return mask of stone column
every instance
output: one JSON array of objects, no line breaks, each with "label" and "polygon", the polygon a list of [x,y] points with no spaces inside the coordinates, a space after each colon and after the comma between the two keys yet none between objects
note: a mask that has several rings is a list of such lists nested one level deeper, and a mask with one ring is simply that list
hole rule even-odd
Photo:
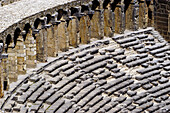
[{"label": "stone column", "polygon": [[17,73],[20,74],[25,74],[26,72],[26,48],[24,43],[23,36],[24,32],[22,32],[17,39],[17,42],[15,47],[17,52]]},{"label": "stone column", "polygon": [[4,93],[3,89],[4,85],[3,87],[4,80],[4,76],[3,75],[4,71],[3,67],[5,66],[6,68],[6,63],[5,65],[3,61],[2,63],[3,59],[5,59],[9,56],[6,54],[2,54],[3,50],[3,43],[0,43],[0,98],[3,97]]},{"label": "stone column", "polygon": [[53,34],[54,36],[53,32],[54,34],[54,30],[52,25],[47,25],[47,49],[48,51],[47,52],[48,56],[52,56],[50,57],[56,56],[54,52],[53,52],[55,47],[54,46],[55,40]]},{"label": "stone column", "polygon": [[1,60],[0,61],[0,98],[3,97],[4,93],[3,95],[3,81],[2,70],[3,72]]},{"label": "stone column", "polygon": [[139,3],[139,27],[142,28],[146,28],[147,26],[146,22],[147,24],[147,9],[146,11],[147,7],[147,4],[146,6],[145,0],[140,0]]},{"label": "stone column", "polygon": [[116,5],[115,12],[115,33],[120,33],[120,34],[124,33],[125,27],[125,19],[124,8],[124,4],[122,3],[123,4],[119,3]]},{"label": "stone column", "polygon": [[149,7],[147,8],[149,9],[148,12],[149,16],[148,14],[148,27],[154,27],[154,5],[153,0],[151,0],[150,3]]},{"label": "stone column", "polygon": [[133,29],[133,12],[134,14],[133,9],[133,4],[134,6],[133,1],[134,0],[125,2],[125,9],[126,7],[125,12],[126,20],[125,18],[126,22],[126,26],[125,24],[126,28],[126,29],[131,30]]},{"label": "stone column", "polygon": [[17,52],[15,47],[14,49],[14,44],[12,43],[10,43],[8,47],[8,52],[7,50],[8,56],[8,74],[9,82],[11,82],[16,81],[18,76],[17,75]]},{"label": "stone column", "polygon": [[114,11],[113,13],[110,7],[110,5],[109,3],[106,9],[104,9],[104,36],[108,37],[112,37],[114,33],[114,29],[115,31],[114,26]]},{"label": "stone column", "polygon": [[52,56],[54,57],[58,55],[58,49],[59,51],[58,47],[59,49],[58,44],[58,25],[62,22],[58,21],[54,21],[52,24],[53,30],[53,41],[52,46],[53,44],[53,50],[52,48],[53,55]]},{"label": "stone column", "polygon": [[91,20],[91,38],[93,38],[102,39],[104,36],[104,26],[103,23],[104,25],[104,21],[103,12],[104,12],[103,9],[96,9],[93,16]]},{"label": "stone column", "polygon": [[80,23],[79,21],[79,25],[80,29],[79,27],[80,31],[80,43],[85,44],[89,43],[90,41],[90,34],[89,30],[90,22],[89,16],[87,14],[83,13],[82,15],[81,13]]},{"label": "stone column", "polygon": [[139,4],[137,0],[134,0],[133,13],[133,17],[132,15],[133,19],[133,30],[135,31],[139,29]]},{"label": "stone column", "polygon": [[28,32],[29,33],[27,33],[25,41],[26,49],[26,67],[29,68],[35,68],[36,66],[36,41],[33,36],[32,34],[32,30],[30,28]]},{"label": "stone column", "polygon": [[37,55],[36,53],[37,61],[44,62],[48,61],[47,60],[47,29],[45,25],[45,20],[43,19],[45,18],[41,19],[41,29],[34,29],[34,33],[33,34],[35,35],[36,39],[36,50],[37,52],[36,51]]},{"label": "stone column", "polygon": [[3,46],[4,45],[0,43],[0,98],[3,97],[4,93],[3,95],[3,72],[2,74],[3,71],[2,60],[1,56],[2,57]]},{"label": "stone column", "polygon": [[79,29],[79,22],[76,16],[71,16],[70,19],[69,24],[67,29],[69,38],[69,44],[74,47],[77,47],[78,45],[78,41],[79,33],[78,35]]},{"label": "stone column", "polygon": [[61,19],[61,22],[58,26],[58,34],[57,32],[58,40],[58,46],[60,51],[67,51],[69,48],[69,41],[67,29],[67,22],[63,19]]},{"label": "stone column", "polygon": [[9,72],[8,69],[8,59],[6,58],[4,59],[2,59],[2,68],[3,68],[2,72],[3,82],[3,87],[4,85],[3,90],[8,90],[9,89],[9,85],[8,72]]}]

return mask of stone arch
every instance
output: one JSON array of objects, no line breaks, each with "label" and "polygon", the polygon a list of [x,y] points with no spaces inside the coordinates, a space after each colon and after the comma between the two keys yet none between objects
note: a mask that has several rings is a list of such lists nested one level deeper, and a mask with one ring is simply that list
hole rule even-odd
[{"label": "stone arch", "polygon": [[93,0],[92,3],[92,8],[90,9],[95,10],[100,7],[100,2],[97,0]]},{"label": "stone arch", "polygon": [[33,36],[32,33],[31,25],[28,23],[26,23],[24,27],[25,32],[27,32],[23,35],[24,41],[25,39],[26,53],[26,67],[29,68],[35,68],[36,66],[36,41]]},{"label": "stone arch", "polygon": [[91,11],[90,10],[89,5],[82,5],[81,8],[81,12],[84,13]]},{"label": "stone arch", "polygon": [[34,29],[41,29],[41,22],[39,18],[37,18],[34,22]]},{"label": "stone arch", "polygon": [[113,12],[114,12],[116,8],[118,3],[120,3],[120,0],[114,0],[113,4],[112,2],[111,4],[111,8]]},{"label": "stone arch", "polygon": [[103,5],[103,9],[107,9],[108,4],[112,1],[110,0],[104,0]]},{"label": "stone arch", "polygon": [[67,11],[62,10],[64,9],[59,9],[58,11],[58,15],[57,20],[61,21],[61,22],[58,26],[58,34],[57,32],[58,40],[58,49],[61,51],[67,51],[69,48],[69,41],[67,29],[68,23],[67,24],[68,20],[67,22],[68,18],[68,17],[67,13],[68,15]]}]

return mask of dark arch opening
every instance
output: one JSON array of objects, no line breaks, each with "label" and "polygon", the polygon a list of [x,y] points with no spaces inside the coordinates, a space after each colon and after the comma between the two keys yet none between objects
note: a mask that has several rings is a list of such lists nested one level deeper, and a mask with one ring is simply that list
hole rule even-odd
[{"label": "dark arch opening", "polygon": [[149,6],[151,2],[151,0],[146,0],[147,7],[149,7]]},{"label": "dark arch opening", "polygon": [[0,43],[3,43],[3,40],[0,40]]},{"label": "dark arch opening", "polygon": [[12,39],[10,34],[8,34],[6,40],[6,45],[7,45],[5,49],[6,53],[8,51],[8,47],[12,40],[10,39]]},{"label": "dark arch opening", "polygon": [[59,9],[58,11],[58,15],[57,20],[60,20],[62,18],[64,10],[63,12],[63,9]]},{"label": "dark arch opening", "polygon": [[72,7],[70,8],[71,12],[71,16],[73,16],[79,12],[78,8],[74,8]]},{"label": "dark arch opening", "polygon": [[8,84],[7,80],[6,82],[5,80],[3,84],[4,88],[3,86],[4,90],[7,90]]},{"label": "dark arch opening", "polygon": [[23,35],[24,41],[26,40],[26,36],[29,31],[29,30],[31,27],[32,26],[28,23],[26,24],[25,25],[24,29],[26,32],[27,33]]},{"label": "dark arch opening", "polygon": [[81,8],[81,12],[89,11],[89,7],[86,5],[82,5]]},{"label": "dark arch opening", "polygon": [[21,30],[18,28],[17,27],[14,33],[14,43],[16,46],[17,42],[17,38],[19,37]]},{"label": "dark arch opening", "polygon": [[47,24],[49,24],[51,20],[51,18],[52,18],[50,14],[48,14],[46,15],[47,19]]},{"label": "dark arch opening", "polygon": [[103,7],[105,10],[107,7],[107,5],[112,1],[108,0],[104,0]]},{"label": "dark arch opening", "polygon": [[132,0],[126,0],[124,1],[125,7],[124,12],[126,12],[129,7],[130,4]]},{"label": "dark arch opening", "polygon": [[149,7],[148,14],[149,19],[152,19],[152,11]]},{"label": "dark arch opening", "polygon": [[120,1],[121,0],[116,0],[111,4],[111,8],[114,13],[115,10],[117,5]]},{"label": "dark arch opening", "polygon": [[100,7],[100,4],[98,0],[93,0],[92,3],[92,10],[95,10],[99,5]]},{"label": "dark arch opening", "polygon": [[40,19],[38,18],[37,18],[34,23],[34,28],[37,29],[40,23]]}]

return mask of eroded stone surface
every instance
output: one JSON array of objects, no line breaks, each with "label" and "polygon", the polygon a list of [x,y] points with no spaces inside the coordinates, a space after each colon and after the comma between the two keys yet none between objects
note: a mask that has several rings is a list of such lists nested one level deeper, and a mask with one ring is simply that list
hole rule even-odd
[{"label": "eroded stone surface", "polygon": [[[81,46],[77,48],[77,52],[73,52],[72,54],[65,54],[65,57],[60,58],[56,58],[56,61],[43,68],[41,73],[34,74],[24,79],[25,82],[19,83],[22,85],[16,85],[15,90],[9,92],[10,96],[6,99],[1,107],[5,112],[18,112],[27,111],[29,112],[34,111],[42,113],[46,110],[46,112],[79,112],[111,112],[109,113],[118,112],[131,112],[133,113],[146,111],[149,112],[170,112],[169,106],[170,96],[169,98],[170,86],[169,77],[170,73],[169,69],[170,63],[169,54],[170,48],[166,41],[160,42],[154,30],[150,28],[132,32],[133,36],[125,34],[123,35],[119,35],[101,40],[92,42],[88,46]],[[141,52],[137,51],[142,49],[150,50],[149,51]],[[156,54],[166,54],[161,57],[162,61],[160,61],[160,56]],[[148,39],[151,35],[155,38],[152,40]],[[142,40],[144,38],[149,40]]]}]

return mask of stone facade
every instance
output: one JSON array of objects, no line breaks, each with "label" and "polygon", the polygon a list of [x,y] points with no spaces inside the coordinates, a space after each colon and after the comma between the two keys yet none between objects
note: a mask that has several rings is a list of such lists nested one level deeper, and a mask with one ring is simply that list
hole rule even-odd
[{"label": "stone facade", "polygon": [[[160,2],[159,0],[155,2],[152,0],[132,0],[128,1],[124,0],[85,0],[72,0],[68,2],[63,0],[59,0],[61,1],[56,3],[56,2],[51,0],[49,4],[44,1],[44,9],[40,9],[34,10],[28,14],[17,13],[16,18],[19,18],[15,24],[10,22],[16,22],[15,18],[10,21],[9,23],[2,19],[5,23],[0,26],[0,38],[5,45],[5,50],[9,50],[2,52],[9,54],[9,58],[5,60],[2,60],[3,66],[0,67],[4,70],[0,73],[5,77],[17,78],[17,74],[25,74],[27,69],[31,67],[36,67],[36,62],[47,62],[47,57],[55,57],[60,51],[64,52],[68,50],[70,46],[77,47],[81,44],[88,44],[92,38],[101,39],[105,37],[112,37],[116,33],[123,34],[126,29],[134,31],[143,28],[155,26],[166,39],[169,39],[169,34],[167,24],[168,26],[168,18],[169,2],[164,1]],[[52,7],[50,3],[55,3],[57,5]],[[41,0],[37,0],[34,4],[41,2]],[[154,2],[156,9],[156,13],[154,13]],[[29,29],[25,26],[29,24]],[[10,40],[6,37],[11,36]],[[6,81],[4,78],[2,81]],[[160,20],[161,14],[162,16]],[[163,21],[165,18],[165,22]],[[9,44],[6,43],[9,42]]]},{"label": "stone facade", "polygon": [[168,41],[170,42],[170,30],[167,28],[170,27],[170,24],[167,23],[170,23],[170,18],[168,18],[170,14],[170,1],[166,0],[155,0],[155,17],[154,15],[155,22],[155,26],[154,26],[156,30],[158,30],[163,37]]}]

